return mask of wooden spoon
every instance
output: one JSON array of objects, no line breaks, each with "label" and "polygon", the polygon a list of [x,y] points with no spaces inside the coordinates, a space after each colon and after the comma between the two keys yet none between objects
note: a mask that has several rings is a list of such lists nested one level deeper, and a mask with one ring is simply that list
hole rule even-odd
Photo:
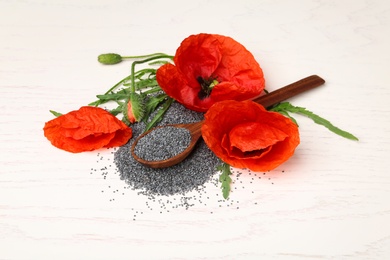
[{"label": "wooden spoon", "polygon": [[[179,163],[187,157],[191,153],[200,137],[201,137],[201,127],[204,121],[198,121],[200,122],[181,124],[175,124],[163,126],[159,126],[152,129],[144,133],[137,138],[134,142],[131,148],[131,153],[135,160],[146,166],[153,168],[163,168],[167,167],[172,166]],[[187,148],[182,152],[173,157],[169,158],[165,160],[155,161],[148,161],[141,158],[136,155],[134,151],[137,144],[139,140],[152,131],[158,128],[167,126],[173,127],[186,128],[190,132],[191,136],[191,140]],[[320,77],[316,75],[312,75],[303,79],[272,92],[254,99],[253,101],[258,103],[262,105],[267,108],[285,100],[308,90],[312,89],[325,83],[325,81]]]}]

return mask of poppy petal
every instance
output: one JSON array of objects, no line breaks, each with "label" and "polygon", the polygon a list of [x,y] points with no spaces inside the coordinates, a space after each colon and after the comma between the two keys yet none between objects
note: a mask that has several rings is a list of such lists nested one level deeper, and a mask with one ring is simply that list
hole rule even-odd
[{"label": "poppy petal", "polygon": [[[167,94],[188,108],[200,112],[205,112],[215,103],[224,100],[245,100],[254,98],[260,95],[264,88],[264,79],[262,70],[252,54],[242,45],[230,37],[214,34],[199,34],[190,36],[183,41],[177,50],[174,59],[175,65],[171,64],[164,65],[157,70],[156,78],[159,85]],[[217,84],[209,84],[215,80]]]},{"label": "poppy petal", "polygon": [[289,119],[278,113],[266,111],[262,106],[252,101],[238,101],[228,100],[216,103],[209,109],[205,115],[205,122],[202,127],[202,135],[204,140],[208,146],[220,159],[234,167],[243,168],[247,168],[256,171],[267,171],[275,168],[287,160],[293,155],[296,148],[299,143],[299,134],[297,126]]},{"label": "poppy petal", "polygon": [[197,77],[205,78],[210,77],[219,65],[222,58],[221,47],[220,41],[217,38],[210,34],[199,34],[197,35],[192,35],[183,40],[174,57],[174,61],[179,71],[187,81],[190,86],[197,86],[199,89],[199,84],[197,80]]},{"label": "poppy petal", "polygon": [[100,108],[87,106],[58,117],[45,123],[44,129],[44,134],[53,145],[61,149],[72,152],[78,152],[89,151],[105,147],[111,147],[123,145],[132,137],[132,130],[122,122],[108,112]]},{"label": "poppy petal", "polygon": [[231,147],[235,147],[243,152],[249,152],[264,149],[277,143],[284,140],[288,136],[284,132],[276,128],[270,126],[266,124],[255,122],[250,122],[237,125],[229,132],[229,138]]}]

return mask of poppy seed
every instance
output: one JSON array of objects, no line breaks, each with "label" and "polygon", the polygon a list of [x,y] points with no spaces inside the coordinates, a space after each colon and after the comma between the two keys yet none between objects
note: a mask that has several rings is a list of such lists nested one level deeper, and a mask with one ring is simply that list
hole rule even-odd
[{"label": "poppy seed", "polygon": [[173,157],[179,154],[185,150],[188,146],[191,140],[191,136],[189,131],[187,129],[169,126],[165,127],[158,128],[148,134],[144,136],[140,139],[135,147],[134,151],[137,156],[145,160],[150,161],[154,161],[165,160]]},{"label": "poppy seed", "polygon": [[[180,163],[167,168],[157,169],[150,168],[139,163],[131,155],[130,148],[134,141],[145,129],[145,122],[140,122],[131,125],[133,132],[133,137],[128,143],[117,150],[114,155],[114,161],[120,174],[120,178],[124,180],[135,190],[139,190],[139,193],[152,197],[156,195],[165,195],[184,194],[190,191],[200,189],[208,181],[209,181],[216,172],[216,168],[220,161],[201,139],[190,155]],[[185,108],[180,104],[175,102],[171,106],[160,123],[159,125],[175,124],[196,122],[203,119],[203,113],[194,112]],[[164,139],[164,143],[174,143],[178,141],[177,134],[183,138],[188,134],[180,131],[175,133],[176,129],[168,128],[169,131],[163,131]],[[160,137],[157,132],[157,136],[145,138],[146,143],[142,145],[143,149],[150,151],[148,146],[154,146],[149,142],[156,142]],[[185,200],[185,208],[192,205]],[[184,148],[175,148],[175,154]],[[144,159],[153,159],[153,154],[151,153],[143,156],[152,156],[151,158]],[[162,155],[166,156],[165,151]]]}]

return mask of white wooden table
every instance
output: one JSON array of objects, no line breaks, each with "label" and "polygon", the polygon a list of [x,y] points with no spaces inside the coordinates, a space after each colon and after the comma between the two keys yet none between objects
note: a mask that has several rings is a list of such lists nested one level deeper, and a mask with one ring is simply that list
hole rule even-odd
[{"label": "white wooden table", "polygon": [[[177,1],[31,0],[27,1],[0,1],[0,94],[1,98],[0,131],[0,259],[389,259],[390,255],[390,122],[389,118],[390,82],[389,70],[390,52],[390,3],[386,0],[309,0]],[[303,106],[360,137],[359,143],[343,139],[303,117],[299,117],[301,142],[293,158],[274,171],[254,178],[244,173],[237,178],[229,201],[222,201],[219,189],[211,185],[205,189],[204,204],[196,200],[193,207],[162,210],[158,201],[149,210],[146,206],[147,199],[126,188],[126,184],[120,180],[112,165],[106,172],[101,169],[112,163],[112,151],[71,154],[54,148],[45,138],[42,130],[44,123],[53,118],[48,109],[67,112],[93,101],[95,95],[103,92],[129,73],[129,62],[111,66],[100,65],[96,58],[100,53],[115,52],[125,55],[137,55],[158,52],[174,53],[184,37],[201,32],[216,33],[233,37],[252,52],[264,70],[267,90],[273,90],[312,74],[318,74],[328,81],[324,86],[291,100],[294,105]]]}]

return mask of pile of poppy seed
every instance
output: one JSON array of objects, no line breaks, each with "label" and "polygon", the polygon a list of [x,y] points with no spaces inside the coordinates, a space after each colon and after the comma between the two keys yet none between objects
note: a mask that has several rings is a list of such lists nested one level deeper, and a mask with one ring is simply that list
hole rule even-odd
[{"label": "pile of poppy seed", "polygon": [[[188,158],[178,164],[170,167],[159,169],[154,169],[143,165],[133,159],[130,149],[135,139],[144,132],[145,123],[141,122],[132,125],[133,133],[133,137],[128,143],[117,150],[114,155],[114,161],[118,170],[121,179],[125,181],[133,190],[137,190],[141,193],[150,196],[184,194],[190,191],[199,189],[207,182],[209,181],[216,172],[216,168],[221,162],[201,139]],[[142,138],[143,142],[137,144],[136,148],[143,158],[151,161],[158,160],[180,153],[184,148],[185,144],[189,142],[189,135],[187,130],[183,131],[170,128],[161,128],[161,130],[153,135],[149,134]],[[199,121],[203,119],[203,114],[184,108],[181,104],[174,102],[165,115],[159,125],[186,123],[190,123]],[[170,143],[177,144],[179,141],[180,145],[170,145],[169,152],[156,153],[150,150],[152,150]]]}]

